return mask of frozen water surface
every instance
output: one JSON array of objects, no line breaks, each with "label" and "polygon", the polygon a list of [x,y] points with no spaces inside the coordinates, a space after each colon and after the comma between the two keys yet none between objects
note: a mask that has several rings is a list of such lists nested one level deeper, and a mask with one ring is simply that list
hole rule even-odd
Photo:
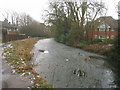
[{"label": "frozen water surface", "polygon": [[[32,62],[34,65],[35,63],[34,70],[38,73],[49,83],[53,85],[53,87],[58,88],[65,88],[63,87],[72,88],[104,88],[117,87],[114,83],[114,74],[108,65],[106,61],[100,58],[96,59],[94,58],[90,58],[89,57],[89,56],[93,56],[104,57],[102,56],[84,51],[80,49],[75,48],[64,45],[65,44],[58,43],[52,38],[48,39],[39,40],[36,44],[32,52],[34,55]],[[43,50],[43,52],[38,51],[40,50]],[[79,51],[81,55],[78,55]],[[90,59],[84,59],[87,58],[88,58]]]}]

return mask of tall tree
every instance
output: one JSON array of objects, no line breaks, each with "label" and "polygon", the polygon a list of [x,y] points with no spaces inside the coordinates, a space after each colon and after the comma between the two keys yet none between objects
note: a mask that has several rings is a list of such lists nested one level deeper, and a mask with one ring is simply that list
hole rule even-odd
[{"label": "tall tree", "polygon": [[[83,0],[75,2],[74,1],[68,2],[67,2],[64,0],[60,1],[62,2],[51,2],[50,5],[51,11],[48,11],[48,24],[49,22],[52,26],[55,32],[55,37],[58,41],[62,42],[69,41],[73,43],[70,43],[75,45],[76,46],[83,38],[84,40],[84,32],[88,33],[88,30],[92,29],[92,27],[93,29],[95,25],[94,22],[95,20],[98,15],[103,14],[103,11],[106,10],[104,4],[101,2],[97,2],[93,0]],[[89,23],[90,22],[92,23]]]}]

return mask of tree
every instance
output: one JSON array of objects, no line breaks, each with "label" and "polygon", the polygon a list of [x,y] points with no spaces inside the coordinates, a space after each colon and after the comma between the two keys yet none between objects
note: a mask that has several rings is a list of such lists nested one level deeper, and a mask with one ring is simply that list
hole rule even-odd
[{"label": "tree", "polygon": [[28,15],[25,13],[24,13],[20,15],[19,18],[19,26],[27,26],[31,24],[33,20],[33,18],[29,15]]},{"label": "tree", "polygon": [[10,24],[17,25],[18,27],[19,21],[18,23],[19,18],[19,14],[17,12],[13,11],[4,11],[6,12],[2,14],[4,19],[6,19],[10,21],[12,23]]},{"label": "tree", "polygon": [[21,32],[19,33],[24,34],[35,37],[35,36],[39,37],[37,36],[46,36],[45,27],[45,25],[41,23],[38,22],[28,15],[24,14],[22,14],[21,16],[20,14],[19,25],[20,29],[19,27],[20,31]]},{"label": "tree", "polygon": [[9,11],[5,11],[5,13],[2,13],[3,18],[8,20],[10,15]]},{"label": "tree", "polygon": [[[57,41],[63,42],[64,43],[68,42],[75,46],[82,40],[84,40],[84,32],[88,33],[88,30],[92,29],[93,27],[94,29],[94,22],[97,16],[103,13],[103,10],[106,10],[103,3],[101,2],[97,2],[90,0],[88,2],[88,0],[73,2],[75,1],[71,2],[67,2],[64,0],[60,1],[62,2],[57,2],[55,1],[50,3],[50,7],[51,11],[46,11],[48,12],[47,17],[48,15],[48,23],[50,23],[52,28],[51,28],[52,30],[50,31],[54,31],[54,35]],[[91,22],[93,23],[88,23]]]}]

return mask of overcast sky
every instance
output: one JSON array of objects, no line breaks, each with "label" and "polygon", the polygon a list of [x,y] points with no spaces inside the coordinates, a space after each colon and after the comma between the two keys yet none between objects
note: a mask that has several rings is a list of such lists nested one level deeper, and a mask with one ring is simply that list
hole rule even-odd
[{"label": "overcast sky", "polygon": [[[44,10],[49,8],[48,7],[49,0],[0,0],[0,20],[3,20],[3,16],[2,14],[6,12],[4,11],[15,11],[19,13],[25,12],[26,13],[33,17],[34,19],[40,22],[43,22],[42,17],[43,14],[44,16]],[[107,0],[103,0],[105,3],[108,9],[107,16],[111,16],[116,19],[118,19],[117,8],[116,10],[119,1],[120,1],[120,0]]]}]

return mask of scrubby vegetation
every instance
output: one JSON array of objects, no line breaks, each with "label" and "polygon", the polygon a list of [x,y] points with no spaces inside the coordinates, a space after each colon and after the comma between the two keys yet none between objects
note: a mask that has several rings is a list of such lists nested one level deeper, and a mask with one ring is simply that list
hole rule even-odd
[{"label": "scrubby vegetation", "polygon": [[120,69],[119,71],[120,67],[120,40],[119,42],[120,39],[118,38],[117,38],[114,43],[114,48],[111,49],[106,53],[107,55],[110,59],[110,61],[109,61],[111,64],[112,65],[116,68],[116,71],[114,72],[116,72],[118,77],[117,78],[119,88],[120,86]]},{"label": "scrubby vegetation", "polygon": [[97,43],[97,44],[102,42],[102,40],[100,39],[96,39],[91,42],[92,43]]},{"label": "scrubby vegetation", "polygon": [[103,55],[105,55],[107,51],[108,51],[112,48],[114,47],[112,46],[100,44],[92,44],[90,45],[85,45],[83,48],[84,50],[93,52]]},{"label": "scrubby vegetation", "polygon": [[30,87],[35,88],[51,88],[52,86],[47,83],[46,80],[45,80],[38,74],[32,69],[32,66],[29,61],[32,59],[33,54],[30,54],[31,50],[32,50],[34,45],[39,39],[40,38],[31,38],[33,39],[28,39],[20,41],[13,42],[12,44],[5,48],[4,47],[4,51],[3,55],[7,58],[5,59],[14,67],[15,71],[15,72],[20,73],[23,75],[33,75],[33,79],[34,85]]},{"label": "scrubby vegetation", "polygon": [[2,29],[2,34],[3,36],[7,34],[7,30],[6,29]]}]

